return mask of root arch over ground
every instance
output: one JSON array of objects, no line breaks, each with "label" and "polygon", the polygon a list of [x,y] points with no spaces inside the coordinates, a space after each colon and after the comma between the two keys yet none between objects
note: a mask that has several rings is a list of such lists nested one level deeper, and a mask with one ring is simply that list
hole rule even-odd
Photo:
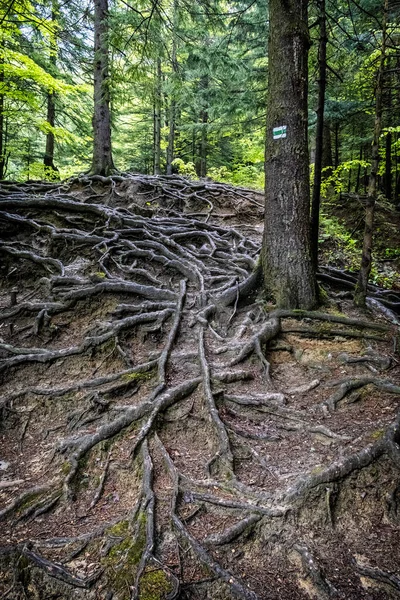
[{"label": "root arch over ground", "polygon": [[[0,492],[2,532],[0,589],[3,598],[169,598],[303,599],[308,598],[379,599],[399,596],[400,458],[399,405],[398,296],[371,288],[379,315],[361,314],[341,299],[343,313],[332,303],[323,313],[277,311],[258,294],[262,200],[256,193],[210,182],[192,183],[177,177],[126,176],[84,178],[59,187],[45,184],[0,186],[2,324],[0,346],[2,441]],[[341,279],[324,270],[323,278]]]}]

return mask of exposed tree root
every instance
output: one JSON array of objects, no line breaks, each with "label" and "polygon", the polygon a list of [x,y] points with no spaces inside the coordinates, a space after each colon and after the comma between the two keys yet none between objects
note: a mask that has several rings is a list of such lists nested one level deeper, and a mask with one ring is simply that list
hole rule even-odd
[{"label": "exposed tree root", "polygon": [[[363,597],[360,576],[397,593],[400,588],[396,568],[376,560],[361,564],[350,544],[346,567],[334,551],[319,566],[320,547],[347,543],[343,534],[361,500],[364,508],[356,516],[363,524],[352,534],[361,547],[366,544],[365,531],[377,525],[371,514],[385,514],[385,527],[394,533],[399,517],[400,421],[395,416],[400,393],[398,360],[392,346],[398,335],[395,313],[398,296],[372,287],[370,292],[382,306],[377,320],[318,312],[277,310],[269,312],[259,293],[261,270],[258,264],[260,244],[258,229],[226,226],[227,215],[248,211],[249,220],[262,216],[261,198],[255,192],[210,182],[190,182],[177,176],[159,177],[119,174],[106,178],[84,176],[61,185],[0,185],[0,222],[2,266],[0,365],[3,386],[0,401],[3,446],[0,464],[0,519],[4,528],[4,549],[0,553],[0,594],[20,600],[43,597],[172,600],[176,598],[305,599],[306,588],[321,598],[341,597],[352,600]],[[353,289],[353,275],[324,269],[324,280]],[[363,390],[362,402],[353,402],[353,390]],[[340,404],[348,395],[350,406]],[[304,527],[305,514],[313,515]],[[350,577],[354,588],[345,588]]]}]

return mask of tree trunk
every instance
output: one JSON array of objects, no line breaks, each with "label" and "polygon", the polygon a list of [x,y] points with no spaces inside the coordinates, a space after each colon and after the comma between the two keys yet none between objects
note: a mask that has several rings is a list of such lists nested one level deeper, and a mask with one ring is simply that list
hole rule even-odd
[{"label": "tree trunk", "polygon": [[168,175],[172,174],[172,163],[174,159],[175,145],[176,121],[176,114],[175,87],[178,70],[177,55],[177,38],[178,16],[178,1],[174,0],[173,7],[173,15],[172,19],[173,23],[172,36],[172,49],[171,54],[172,76],[173,87],[169,109],[169,125],[168,142],[166,158],[166,171]]},{"label": "tree trunk", "polygon": [[372,264],[372,255],[373,233],[375,205],[377,193],[377,185],[379,161],[379,142],[382,129],[383,96],[384,82],[384,72],[386,56],[388,0],[385,0],[382,27],[382,40],[380,60],[377,77],[376,92],[375,121],[372,147],[371,166],[366,204],[365,224],[361,265],[358,280],[355,291],[354,302],[357,306],[364,307],[366,302],[368,281]]},{"label": "tree trunk", "polygon": [[[4,126],[5,122],[4,115],[4,94],[0,92],[0,180],[3,180],[5,175],[5,137]],[[4,73],[4,42],[2,42],[0,46],[0,90],[2,91],[4,88],[4,80],[5,82]]]},{"label": "tree trunk", "polygon": [[208,98],[209,78],[207,74],[201,77],[199,86],[200,94],[200,102],[201,106],[200,117],[201,128],[200,139],[198,145],[196,162],[195,166],[197,175],[200,177],[206,177],[207,171],[208,136]]},{"label": "tree trunk", "polygon": [[109,61],[108,26],[108,0],[95,0],[94,4],[95,8],[94,19],[94,104],[93,127],[94,140],[91,173],[106,176],[115,170],[112,157],[110,112],[109,105],[110,96],[109,91],[110,81],[108,65]]},{"label": "tree trunk", "polygon": [[318,247],[319,227],[320,201],[322,174],[323,152],[324,112],[326,81],[326,50],[327,42],[326,23],[325,0],[317,0],[319,15],[319,42],[318,57],[319,69],[318,94],[316,141],[314,172],[314,180],[311,211],[311,251],[314,270],[318,268]]},{"label": "tree trunk", "polygon": [[270,0],[269,71],[266,153],[266,191],[265,224],[262,257],[264,279],[266,291],[273,296],[279,307],[311,309],[317,303],[317,290],[315,272],[312,265],[310,245],[310,225],[309,221],[310,207],[308,143],[307,136],[308,122],[307,99],[308,57],[309,39],[307,23],[307,0]]},{"label": "tree trunk", "polygon": [[161,84],[162,80],[161,59],[157,59],[155,88],[154,111],[154,174],[158,176],[161,172]]},{"label": "tree trunk", "polygon": [[[49,131],[46,135],[46,146],[43,164],[51,170],[56,172],[57,170],[54,164],[54,155],[55,139],[53,131]],[[54,93],[48,93],[47,98],[47,121],[52,128],[54,128],[55,122],[55,97]]]},{"label": "tree trunk", "polygon": [[[358,194],[359,192],[360,183],[361,169],[361,163],[360,165],[359,163],[357,170],[357,174],[355,188],[355,193]],[[361,162],[363,158],[363,147],[362,145],[360,147],[359,158],[360,164]]]},{"label": "tree trunk", "polygon": [[206,177],[207,171],[207,154],[208,138],[207,134],[208,118],[208,110],[204,109],[201,113],[201,117],[202,127],[201,131],[200,154],[200,161],[199,176],[203,178]]},{"label": "tree trunk", "polygon": [[[55,101],[55,96],[54,92],[48,92],[47,97],[47,121],[51,128],[53,129],[46,134],[46,145],[44,159],[44,166],[49,168],[52,171],[57,172],[58,170],[54,164],[54,158],[55,138],[53,130],[55,123],[55,116],[56,112]],[[57,56],[57,43],[55,34],[53,32],[50,37],[50,59],[51,73],[54,77],[56,68]],[[58,17],[58,4],[56,0],[53,0],[52,5],[52,19],[54,25]]]},{"label": "tree trunk", "polygon": [[333,162],[332,157],[332,142],[330,125],[324,121],[323,134],[323,141],[322,164],[322,169],[330,169],[324,172],[324,177],[329,177],[332,173]]},{"label": "tree trunk", "polygon": [[339,165],[339,123],[335,122],[335,156],[334,165],[335,169],[337,169]]}]

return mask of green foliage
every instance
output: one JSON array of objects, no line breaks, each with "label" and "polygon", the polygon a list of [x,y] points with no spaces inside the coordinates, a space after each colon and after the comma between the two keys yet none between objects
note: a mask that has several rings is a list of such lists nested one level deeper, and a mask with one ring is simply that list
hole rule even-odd
[{"label": "green foliage", "polygon": [[336,217],[321,213],[319,241],[323,255],[323,262],[329,265],[333,265],[352,270],[358,270],[361,250],[356,239],[355,240]]},{"label": "green foliage", "polygon": [[[349,173],[353,170],[357,170],[359,168],[369,168],[370,165],[368,161],[354,159],[343,162],[337,168],[333,170],[329,167],[322,170],[323,177],[321,185],[321,196],[328,197],[333,190],[337,195],[348,190]],[[328,176],[324,177],[324,174],[329,174]]]},{"label": "green foliage", "polygon": [[197,179],[197,176],[194,164],[195,163],[191,162],[185,163],[181,158],[177,158],[173,160],[172,164],[173,166],[177,171],[180,175],[186,176],[192,179]]},{"label": "green foliage", "polygon": [[216,181],[228,183],[235,185],[257,189],[263,189],[264,185],[264,176],[263,165],[237,165],[233,170],[229,170],[226,166],[218,167],[213,167],[208,170],[208,175]]}]

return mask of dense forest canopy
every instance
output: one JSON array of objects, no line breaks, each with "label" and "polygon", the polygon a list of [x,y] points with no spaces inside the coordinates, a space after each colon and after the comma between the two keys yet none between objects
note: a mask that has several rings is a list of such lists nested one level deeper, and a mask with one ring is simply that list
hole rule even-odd
[{"label": "dense forest canopy", "polygon": [[[175,0],[146,4],[112,1],[108,10],[109,70],[108,88],[110,99],[114,161],[118,169],[147,173],[171,171],[171,163],[175,161],[174,170],[193,176],[204,176],[262,187],[266,108],[268,13],[267,2],[202,2],[196,4]],[[0,176],[9,179],[51,177],[55,174],[43,168],[47,136],[54,135],[54,163],[61,178],[90,169],[92,148],[94,11],[91,2],[27,1],[1,2],[0,120],[2,167]],[[339,191],[362,191],[366,184],[366,174],[371,157],[374,116],[374,95],[382,32],[383,5],[380,1],[366,0],[362,2],[326,2],[327,67],[325,109],[324,185],[332,184]],[[398,8],[395,2],[389,4],[387,66],[386,70],[380,172],[380,187],[394,202],[398,201],[400,182],[398,174]],[[319,2],[309,6],[310,35],[309,116],[310,152],[313,159],[318,94]],[[49,115],[49,103],[52,99],[54,105],[53,116]]]}]

